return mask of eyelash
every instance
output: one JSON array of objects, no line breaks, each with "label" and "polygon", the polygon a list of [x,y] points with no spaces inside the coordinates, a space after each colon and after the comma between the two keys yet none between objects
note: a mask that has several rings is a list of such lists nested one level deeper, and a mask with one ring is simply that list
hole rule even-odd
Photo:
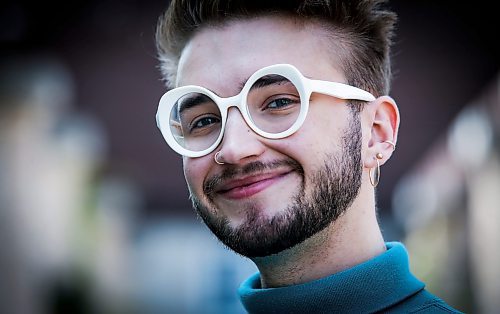
[{"label": "eyelash", "polygon": [[[267,110],[280,110],[284,108],[286,108],[291,104],[295,104],[300,103],[300,99],[296,96],[292,95],[277,95],[272,97],[269,101],[265,101],[262,106],[261,109],[262,111]],[[282,100],[286,101],[286,102],[285,106],[280,106],[276,108],[269,108],[269,105],[278,101],[284,101]]]},{"label": "eyelash", "polygon": [[[206,116],[204,117],[198,117],[195,119],[193,121],[190,125],[189,130],[192,131],[194,130],[203,128],[208,126],[209,125],[213,125],[214,123],[218,123],[220,122],[220,118],[213,116]],[[215,120],[215,121],[201,126],[197,126],[199,123],[208,119]]]}]

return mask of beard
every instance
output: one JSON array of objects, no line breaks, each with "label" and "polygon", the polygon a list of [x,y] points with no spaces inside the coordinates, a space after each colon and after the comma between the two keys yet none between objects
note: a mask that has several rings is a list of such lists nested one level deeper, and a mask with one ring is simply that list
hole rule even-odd
[{"label": "beard", "polygon": [[[209,179],[205,182],[203,190],[208,199],[204,205],[192,192],[191,197],[193,205],[199,216],[209,228],[224,245],[237,253],[250,258],[269,256],[281,252],[301,243],[324,229],[339,218],[349,207],[357,196],[361,185],[362,168],[361,159],[361,128],[358,114],[354,111],[350,118],[349,124],[342,137],[342,152],[335,154],[326,154],[324,164],[310,176],[311,196],[305,194],[306,180],[303,169],[299,163],[291,159],[283,160],[265,164],[261,162],[254,162],[246,165],[240,169],[229,165],[218,178]],[[260,214],[257,204],[245,208],[246,216],[242,224],[235,227],[231,226],[227,217],[218,215],[213,199],[212,187],[216,184],[218,180],[231,178],[238,174],[249,174],[283,165],[290,167],[301,176],[301,183],[298,190],[285,210],[280,214],[270,217]]]}]

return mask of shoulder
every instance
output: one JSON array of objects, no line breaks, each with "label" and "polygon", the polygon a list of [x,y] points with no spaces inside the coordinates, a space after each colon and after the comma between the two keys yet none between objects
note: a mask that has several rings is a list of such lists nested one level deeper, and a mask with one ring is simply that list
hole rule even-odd
[{"label": "shoulder", "polygon": [[421,290],[421,291],[382,311],[384,313],[417,313],[421,314],[426,313],[463,313],[453,308],[441,299],[425,290]]}]

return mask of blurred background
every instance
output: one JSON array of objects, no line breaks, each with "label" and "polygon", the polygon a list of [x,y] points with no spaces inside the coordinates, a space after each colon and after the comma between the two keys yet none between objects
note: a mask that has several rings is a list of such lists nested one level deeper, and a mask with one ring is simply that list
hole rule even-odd
[{"label": "blurred background", "polygon": [[[165,91],[157,66],[154,38],[155,23],[169,2],[128,0],[45,2],[6,0],[0,7],[0,313],[244,313],[235,293],[239,283],[256,270],[252,263],[224,249],[196,217],[190,205],[181,167],[181,159],[167,147],[156,127],[154,117],[158,100]],[[389,4],[400,16],[393,56],[394,82],[391,94],[400,106],[402,121],[397,151],[383,169],[378,192],[379,215],[386,240],[403,241],[409,249],[412,271],[428,284],[428,289],[462,311],[477,313],[496,313],[500,307],[500,95],[498,32],[495,13],[485,0],[471,3],[419,1],[393,1]]]}]

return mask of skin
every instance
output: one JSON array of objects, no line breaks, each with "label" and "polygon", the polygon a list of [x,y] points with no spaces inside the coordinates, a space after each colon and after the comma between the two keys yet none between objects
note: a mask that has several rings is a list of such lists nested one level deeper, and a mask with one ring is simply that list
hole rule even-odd
[{"label": "skin", "polygon": [[[294,64],[306,77],[346,83],[344,75],[339,69],[335,51],[327,43],[325,31],[318,24],[308,23],[304,27],[285,17],[269,16],[231,22],[222,27],[206,27],[199,31],[187,44],[181,55],[177,76],[177,86],[192,84],[207,87],[224,98],[239,94],[241,86],[249,76],[262,67],[279,63]],[[361,160],[363,169],[359,193],[345,213],[321,231],[301,243],[279,253],[268,256],[251,258],[260,270],[262,287],[276,287],[297,284],[317,279],[351,267],[382,253],[386,249],[376,218],[374,190],[369,181],[368,169],[376,167],[375,154],[380,153],[384,156],[379,161],[382,166],[392,154],[392,147],[385,140],[396,142],[399,122],[399,113],[395,103],[389,96],[382,96],[364,107],[360,115],[362,138]],[[294,134],[284,139],[272,140],[260,137],[249,128],[236,108],[229,109],[224,139],[218,148],[209,155],[198,158],[184,158],[184,173],[190,192],[203,202],[210,202],[203,191],[203,184],[207,179],[219,174],[227,167],[242,167],[254,161],[268,162],[290,159],[300,164],[304,173],[305,196],[311,195],[314,188],[310,178],[324,162],[326,155],[338,155],[342,152],[341,138],[349,124],[350,110],[345,101],[320,94],[312,94],[310,110],[304,125]],[[232,228],[238,228],[247,218],[248,211],[256,211],[259,217],[271,218],[283,212],[289,205],[300,186],[302,177],[290,167],[285,165],[254,177],[239,177],[245,184],[251,182],[252,188],[242,187],[229,193],[217,193],[212,198],[211,215],[225,217]],[[224,166],[214,162],[214,154],[220,150]],[[238,185],[237,179],[229,184]]]}]

